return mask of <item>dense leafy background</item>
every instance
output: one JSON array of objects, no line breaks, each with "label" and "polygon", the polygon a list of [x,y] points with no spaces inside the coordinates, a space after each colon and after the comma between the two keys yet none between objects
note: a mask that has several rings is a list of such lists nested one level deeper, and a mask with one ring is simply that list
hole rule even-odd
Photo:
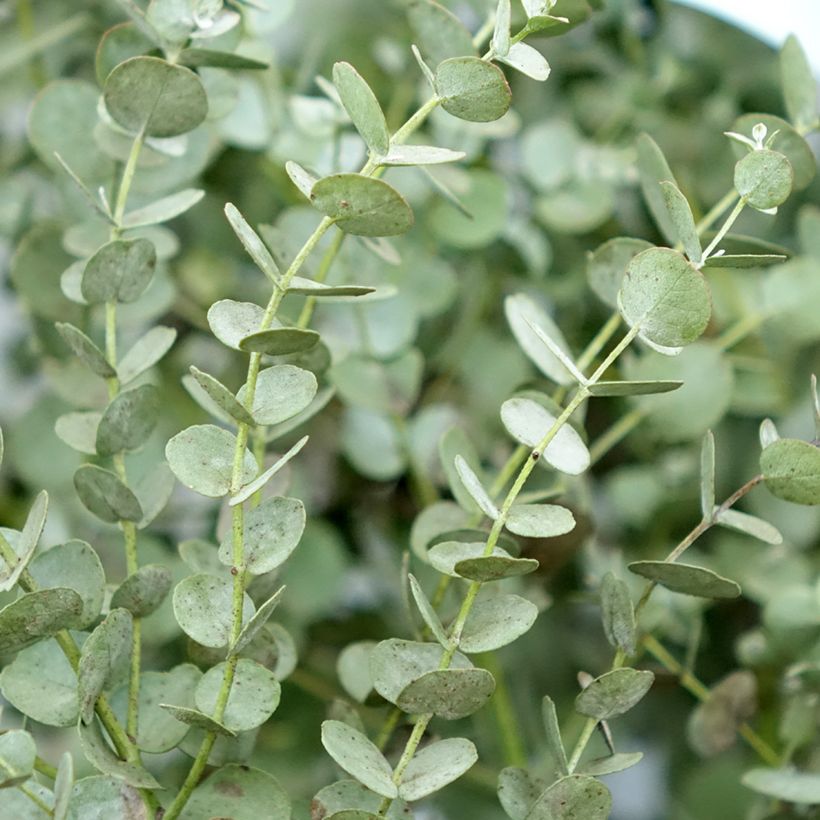
[{"label": "dense leafy background", "polygon": [[[319,378],[338,387],[336,397],[310,424],[310,445],[277,479],[279,491],[304,499],[309,519],[305,536],[280,576],[288,589],[276,615],[295,638],[299,665],[282,685],[282,707],[259,733],[253,761],[286,784],[301,819],[315,790],[334,779],[333,764],[322,750],[318,727],[341,690],[334,662],[350,641],[411,635],[400,580],[411,523],[433,493],[450,494],[435,448],[440,434],[455,423],[468,432],[491,475],[511,452],[497,410],[519,386],[547,386],[515,344],[504,317],[503,297],[522,290],[547,305],[572,349],[580,351],[612,312],[589,288],[587,255],[613,236],[634,236],[661,243],[637,184],[635,139],[646,130],[662,148],[698,219],[731,187],[736,152],[723,134],[746,111],[785,116],[776,53],[743,33],[674,3],[613,0],[565,37],[534,40],[553,68],[547,84],[510,73],[514,110],[500,121],[483,125],[460,122],[437,110],[425,128],[429,143],[467,152],[466,161],[433,172],[461,196],[474,218],[466,220],[416,169],[392,169],[385,178],[405,194],[416,212],[416,227],[394,242],[402,263],[387,265],[355,239],[346,240],[329,281],[395,285],[395,297],[360,308],[320,307],[314,324],[338,361],[352,351],[392,365],[398,387],[381,396],[368,374],[340,368]],[[600,674],[610,661],[594,593],[605,570],[644,558],[661,558],[699,518],[699,447],[707,427],[716,432],[719,499],[758,471],[758,423],[771,416],[782,434],[811,439],[810,373],[820,371],[820,211],[816,178],[771,216],[745,211],[734,230],[786,247],[793,259],[770,269],[712,271],[713,325],[677,359],[627,357],[622,370],[632,378],[683,378],[687,386],[668,396],[593,402],[585,425],[592,441],[636,405],[647,417],[585,477],[569,483],[566,498],[580,525],[568,537],[527,541],[524,552],[542,563],[526,594],[544,610],[527,636],[497,654],[524,747],[534,763],[545,758],[539,699],[551,693],[570,744],[584,721],[572,711],[578,669]],[[297,248],[318,220],[283,170],[291,159],[324,173],[361,164],[362,144],[318,96],[314,76],[329,77],[334,61],[349,60],[370,83],[395,129],[413,108],[422,82],[407,45],[413,40],[399,1],[276,2],[252,19],[255,55],[273,63],[271,70],[233,74],[210,69],[211,114],[171,173],[145,165],[136,175],[134,204],[195,181],[206,197],[175,223],[148,299],[121,312],[124,335],[150,320],[177,328],[178,342],[151,379],[161,393],[159,429],[129,464],[135,479],[180,428],[206,420],[179,381],[193,363],[237,389],[245,364],[207,334],[206,311],[220,297],[264,302],[268,291],[222,216],[224,202],[234,202],[251,224],[274,224],[288,247]],[[52,498],[44,545],[81,538],[95,545],[110,580],[124,576],[119,533],[93,519],[76,499],[71,478],[82,459],[54,435],[58,415],[93,405],[98,384],[80,376],[52,323],[82,320],[82,311],[59,292],[59,276],[73,259],[61,232],[79,222],[84,204],[65,176],[56,174],[48,135],[61,128],[61,146],[72,140],[86,179],[108,186],[115,169],[84,132],[79,111],[96,98],[77,100],[63,120],[25,125],[32,100],[47,80],[96,82],[94,52],[103,31],[123,18],[113,3],[34,3],[33,19],[8,20],[1,34],[0,248],[7,275],[2,297],[0,421],[6,434],[0,517],[7,526],[21,526],[32,497],[45,488]],[[815,728],[820,609],[816,592],[818,509],[787,504],[757,489],[743,508],[776,524],[786,540],[776,547],[719,529],[696,545],[699,560],[742,584],[744,598],[715,606],[660,594],[645,614],[655,633],[679,659],[697,645],[696,673],[709,686],[740,666],[755,670],[760,691],[759,732],[778,748],[793,740],[780,718],[796,692],[807,694],[800,719]],[[744,745],[704,760],[687,743],[686,725],[695,701],[648,658],[659,677],[648,698],[613,726],[619,749],[645,751],[641,765],[609,780],[619,818],[745,818],[755,796],[738,782],[754,756]],[[494,780],[507,761],[492,706],[464,721],[481,754],[470,775],[441,793],[429,817],[500,817]],[[180,487],[152,528],[140,534],[140,563],[163,563],[179,581],[186,573],[176,545],[189,538],[211,539],[218,507]],[[191,657],[167,602],[145,622],[145,669],[165,669]],[[767,309],[777,314],[726,351],[718,343],[724,330]],[[33,723],[41,755],[55,761],[67,737]],[[487,2],[450,3],[474,31],[483,23]],[[69,33],[28,59],[25,43],[63,24]],[[182,776],[189,761],[177,753],[148,766]],[[386,711],[379,706],[360,709],[365,726],[376,731]],[[802,741],[796,754],[811,768],[818,751]],[[308,430],[299,428],[276,445],[283,451]],[[285,314],[295,319],[302,305],[298,296],[285,304]],[[429,587],[433,574],[420,565],[413,569]],[[19,715],[8,709],[3,724],[19,726]],[[584,0],[563,3],[583,16]]]}]

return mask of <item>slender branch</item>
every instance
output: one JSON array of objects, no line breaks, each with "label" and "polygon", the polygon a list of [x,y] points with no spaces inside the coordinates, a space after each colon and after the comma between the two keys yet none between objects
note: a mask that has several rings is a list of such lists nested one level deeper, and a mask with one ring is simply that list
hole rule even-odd
[{"label": "slender branch", "polygon": [[53,817],[54,813],[52,809],[37,795],[29,789],[24,784],[20,784],[16,788],[27,797],[42,811],[50,817]]},{"label": "slender branch", "polygon": [[[482,555],[487,558],[492,554],[513,505],[541,456],[573,414],[589,396],[589,386],[597,382],[637,335],[639,328],[637,324],[627,332],[590,377],[588,384],[579,386],[570,402],[558,417],[536,447],[531,450],[531,457],[526,460],[503,502],[489,534]],[[465,626],[482,585],[480,581],[471,581],[457,616],[449,630],[450,648],[444,651],[438,669],[449,669]],[[428,725],[434,716],[431,712],[419,716],[402,755],[393,772],[393,782],[399,785],[406,769],[413,757]],[[378,814],[382,817],[393,802],[385,797]]]},{"label": "slender branch", "polygon": [[[342,231],[338,231],[322,258],[314,280],[322,284],[326,279],[331,266],[340,250],[346,234]],[[316,297],[308,296],[297,321],[296,327],[304,329],[308,327],[312,318],[315,307],[317,301]]]},{"label": "slender branch", "polygon": [[496,682],[496,686],[492,698],[496,721],[500,732],[501,743],[504,753],[505,764],[509,766],[522,767],[526,766],[527,757],[523,742],[523,733],[517,718],[513,700],[510,693],[504,667],[499,661],[496,652],[488,652],[481,656],[481,663],[493,676]]},{"label": "slender branch", "polygon": [[[671,673],[677,677],[681,686],[695,696],[699,701],[704,702],[710,698],[711,692],[692,672],[683,667],[653,635],[647,635],[641,640],[647,651]],[[753,729],[749,723],[744,721],[737,728],[737,732],[760,757],[768,765],[777,768],[781,765],[780,755]]]},{"label": "slender branch", "polygon": [[[244,504],[238,504],[232,507],[232,558],[234,577],[232,599],[232,618],[229,647],[234,645],[242,627],[242,615],[246,578],[244,547]],[[305,261],[334,223],[332,218],[324,217],[294,258],[274,289],[259,328],[260,332],[270,327],[292,280],[301,269]],[[166,811],[165,820],[175,820],[184,807],[204,770],[216,737],[214,733],[207,732],[182,787]],[[215,720],[221,720],[233,682],[238,655],[231,648],[226,659],[223,677],[213,714]],[[440,102],[438,96],[433,96],[419,108],[393,136],[391,141],[395,144],[403,143],[424,121]],[[248,424],[240,423],[237,430],[230,493],[235,495],[240,487],[244,455],[249,433]],[[252,408],[262,355],[254,352],[250,357],[246,382],[245,405]],[[365,176],[377,176],[381,170],[377,161],[371,157],[359,173]],[[328,261],[328,267],[335,257],[333,252]]]},{"label": "slender branch", "polygon": [[724,195],[696,225],[697,235],[701,235],[710,228],[726,209],[733,205],[740,195],[732,188]]},{"label": "slender branch", "polygon": [[589,448],[591,464],[595,464],[614,447],[619,443],[643,421],[647,414],[645,409],[638,407],[633,409],[623,416],[611,427],[592,443]]},{"label": "slender branch", "polygon": [[[705,516],[682,540],[669,554],[664,560],[669,563],[676,561],[702,535],[715,524],[720,514],[729,509],[762,481],[762,475],[757,475],[748,481],[735,491],[719,506],[709,516]],[[598,722],[595,718],[588,718],[570,757],[569,768],[570,775],[574,772],[589,741],[593,734]],[[646,586],[640,599],[635,608],[636,621],[648,602],[657,584],[650,581]],[[621,667],[627,658],[623,650],[618,650],[614,656],[609,671],[613,671]]]},{"label": "slender branch", "polygon": [[[126,718],[126,730],[130,738],[136,738],[138,723],[139,695],[141,664],[141,619],[132,618],[131,648]],[[116,240],[122,232],[122,222],[145,136],[143,128],[133,140],[120,182],[115,203],[114,224],[110,232],[110,241]],[[105,304],[105,344],[107,361],[116,370],[117,363],[117,301],[112,301]],[[137,545],[137,529],[134,521],[121,520],[120,525],[123,535],[127,577],[133,574],[139,569]],[[115,472],[122,483],[127,486],[128,481],[124,455],[120,452],[111,456]],[[107,380],[109,401],[113,401],[120,393],[120,384],[116,375]],[[132,753],[129,760],[139,760],[139,752]]]},{"label": "slender branch", "polygon": [[728,232],[745,207],[745,200],[739,199],[735,206],[713,239],[703,251],[701,265],[706,261]]}]

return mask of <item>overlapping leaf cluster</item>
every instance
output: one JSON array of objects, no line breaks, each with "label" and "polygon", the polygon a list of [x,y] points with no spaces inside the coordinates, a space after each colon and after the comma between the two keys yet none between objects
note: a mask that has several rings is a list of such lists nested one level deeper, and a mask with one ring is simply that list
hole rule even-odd
[{"label": "overlapping leaf cluster", "polygon": [[[766,584],[774,553],[786,541],[808,544],[819,525],[782,509],[808,510],[820,502],[818,434],[806,433],[805,412],[782,421],[764,419],[758,449],[747,424],[726,424],[730,408],[737,416],[783,416],[778,360],[796,359],[804,394],[816,339],[817,209],[805,205],[798,218],[802,251],[736,232],[736,222],[761,235],[813,183],[816,162],[808,142],[819,127],[815,82],[797,40],[788,40],[779,57],[785,117],[725,109],[711,138],[729,144],[723,197],[711,180],[668,161],[652,119],[632,121],[644,60],[625,66],[613,92],[587,25],[564,48],[553,38],[592,18],[598,4],[582,0],[475,1],[462,18],[433,0],[407,0],[404,39],[379,42],[373,58],[398,87],[383,108],[369,70],[335,60],[311,94],[284,88],[268,69],[268,41],[289,9],[258,8],[254,2],[123,0],[95,51],[96,82],[59,79],[42,87],[28,113],[28,138],[41,176],[58,185],[57,203],[40,204],[38,176],[25,176],[5,234],[17,240],[11,279],[29,315],[53,399],[27,424],[15,425],[11,462],[24,482],[50,486],[35,497],[20,528],[0,530],[0,683],[7,704],[39,725],[77,728],[83,762],[66,752],[56,769],[38,755],[39,733],[25,726],[0,733],[1,817],[302,817],[309,793],[313,818],[403,817],[430,797],[456,816],[498,816],[496,796],[444,788],[468,777],[493,791],[510,819],[608,818],[612,797],[600,778],[637,765],[642,751],[621,751],[610,722],[635,709],[660,673],[674,675],[700,702],[689,718],[688,739],[704,757],[722,754],[741,736],[762,761],[742,783],[762,800],[820,804],[816,775],[811,774],[818,606],[809,561],[790,551],[782,572],[785,582]],[[563,698],[540,666],[557,648],[544,639],[544,575],[582,545],[583,588],[596,622],[588,649],[559,637],[579,687]],[[709,690],[692,671],[703,625],[711,609],[744,594],[763,606],[763,626],[746,633],[737,647],[739,666]],[[759,689],[755,670],[777,665],[781,675],[780,735],[775,741],[754,725]],[[89,23],[81,13],[31,43],[35,74],[50,39],[69,36]],[[634,461],[593,470],[636,427]],[[542,50],[581,78],[561,97]],[[301,736],[278,767],[267,765],[279,731]],[[254,226],[245,215],[261,200],[278,212],[273,223]],[[56,456],[21,457],[43,451],[31,435],[45,419]],[[71,485],[79,500],[47,518],[49,500]],[[601,31],[634,23],[624,10],[601,11]],[[755,515],[734,509],[765,483],[773,505],[756,501]],[[324,723],[284,680],[326,701]],[[365,640],[355,626],[357,612],[379,613]],[[700,519],[691,520],[688,487],[700,482]],[[738,533],[701,553],[699,538]],[[544,119],[544,99],[573,117]],[[362,569],[352,568],[342,537],[357,548]],[[731,465],[723,437],[747,454]],[[683,514],[663,513],[665,487]],[[737,560],[753,539],[768,551]],[[521,113],[511,110],[511,84],[522,92]],[[369,482],[394,482],[387,500]],[[666,642],[688,646],[681,664]],[[653,515],[670,525],[652,536]]]}]

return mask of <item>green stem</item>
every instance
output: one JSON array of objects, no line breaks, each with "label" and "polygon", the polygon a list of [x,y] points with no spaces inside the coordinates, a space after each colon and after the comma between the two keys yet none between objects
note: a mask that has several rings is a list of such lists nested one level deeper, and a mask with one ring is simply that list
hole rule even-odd
[{"label": "green stem", "polygon": [[34,767],[36,771],[52,780],[55,780],[57,775],[57,769],[39,756],[36,756]]},{"label": "green stem", "polygon": [[723,224],[707,247],[703,250],[701,265],[707,260],[720,242],[728,232],[745,207],[745,201],[740,198]]},{"label": "green stem", "polygon": [[754,331],[763,324],[766,318],[764,314],[755,312],[747,315],[738,320],[735,324],[730,327],[716,339],[716,345],[722,350],[726,351],[742,340],[750,333]]},{"label": "green stem", "polygon": [[[31,0],[18,0],[17,9],[18,26],[22,41],[30,48],[32,43],[35,39],[35,23]],[[38,57],[31,63],[30,72],[31,79],[36,87],[41,88],[46,84],[47,78],[43,62],[38,49],[34,52]]]},{"label": "green stem", "polygon": [[[616,310],[599,330],[580,355],[576,363],[578,370],[583,371],[590,366],[595,359],[608,343],[621,324],[621,316]],[[566,386],[560,386],[551,398],[560,404],[566,397],[568,390]]]},{"label": "green stem", "polygon": [[496,687],[492,697],[492,702],[495,712],[495,717],[499,730],[506,766],[526,767],[527,757],[523,742],[523,733],[518,721],[514,706],[507,683],[507,677],[503,666],[499,661],[496,652],[488,652],[481,656],[480,663],[494,676],[496,683]]},{"label": "green stem", "polygon": [[725,210],[735,203],[740,195],[732,188],[724,195],[696,225],[696,230],[699,236],[709,229]]},{"label": "green stem", "polygon": [[376,747],[383,751],[393,732],[397,726],[403,714],[402,710],[397,707],[393,707],[390,711],[375,741]]},{"label": "green stem", "polygon": [[[126,731],[131,740],[137,737],[141,662],[141,620],[133,617],[126,719]],[[110,240],[114,241],[121,235],[122,222],[140,154],[144,143],[144,133],[142,129],[133,140],[120,182],[115,203],[114,224],[110,232]],[[105,304],[105,339],[106,357],[112,368],[116,369],[118,359],[117,350],[117,304],[115,300]],[[120,525],[123,535],[126,564],[126,576],[131,576],[138,571],[137,527],[134,521],[121,520]],[[113,455],[112,459],[115,472],[122,483],[128,487],[128,480],[124,454],[120,452]],[[113,401],[120,393],[119,379],[115,376],[107,379],[109,401]],[[131,755],[130,760],[139,760],[138,752]]]},{"label": "green stem", "polygon": [[17,786],[18,790],[31,800],[41,811],[45,812],[48,816],[53,817],[54,813],[52,809],[38,796],[33,792],[28,789],[25,785],[22,784]]},{"label": "green stem", "polygon": [[[338,231],[322,258],[314,280],[320,283],[325,281],[332,264],[339,252],[345,237],[344,232]],[[309,327],[317,301],[316,297],[308,296],[305,301],[304,305],[295,326],[302,329]]]},{"label": "green stem", "polygon": [[115,226],[112,238],[117,238],[122,230],[122,223],[129,193],[131,188],[140,154],[145,138],[144,128],[135,137],[128,156],[119,187],[113,215]]},{"label": "green stem", "polygon": [[[653,635],[646,635],[642,642],[647,651],[671,673],[677,677],[681,686],[695,696],[699,701],[704,702],[710,698],[711,692],[695,675],[683,667]],[[743,722],[737,728],[738,733],[767,765],[777,768],[781,767],[781,757],[747,722]]]},{"label": "green stem", "polygon": [[643,421],[647,414],[643,408],[634,408],[620,419],[589,446],[591,465],[595,464]]},{"label": "green stem", "polygon": [[[703,534],[714,524],[720,514],[729,509],[762,481],[762,475],[757,475],[740,487],[733,493],[709,516],[705,516],[682,540],[669,554],[664,560],[670,564],[675,561]],[[588,743],[592,736],[598,722],[595,718],[588,718],[570,757],[569,770],[570,775],[574,772]],[[648,602],[656,586],[656,582],[648,582],[635,609],[636,622]],[[626,655],[622,650],[618,650],[614,656],[609,671],[613,671],[621,667],[626,659]]]}]

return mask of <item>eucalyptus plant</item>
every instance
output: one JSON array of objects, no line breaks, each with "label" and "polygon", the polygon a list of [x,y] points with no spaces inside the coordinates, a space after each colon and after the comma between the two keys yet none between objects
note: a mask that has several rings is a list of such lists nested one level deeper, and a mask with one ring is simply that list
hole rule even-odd
[{"label": "eucalyptus plant", "polygon": [[[623,750],[610,723],[656,699],[656,679],[669,675],[698,700],[685,731],[694,753],[712,759],[743,740],[744,817],[801,816],[818,804],[816,559],[800,552],[820,530],[820,406],[815,379],[818,209],[805,204],[797,217],[802,254],[768,237],[768,224],[792,213],[790,197],[812,186],[816,163],[810,142],[820,127],[816,84],[798,40],[789,37],[778,56],[784,117],[717,105],[702,129],[725,161],[704,180],[666,157],[649,116],[633,127],[634,98],[603,100],[588,73],[613,71],[617,52],[593,59],[595,23],[616,28],[630,61],[617,87],[633,93],[647,73],[646,43],[633,39],[634,7],[580,0],[477,0],[462,7],[415,0],[373,10],[403,28],[399,39],[381,39],[353,65],[335,41],[326,70],[316,74],[315,55],[289,72],[286,37],[280,71],[270,44],[291,9],[242,0],[119,0],[34,33],[31,7],[22,1],[18,17],[36,94],[27,114],[28,159],[3,237],[16,243],[10,278],[30,318],[29,357],[42,359],[49,395],[46,432],[14,425],[8,461],[19,485],[44,484],[14,528],[0,528],[0,690],[8,707],[0,737],[0,818],[394,818],[411,816],[416,802],[446,815],[541,820],[609,818],[614,803],[605,777],[642,764],[643,751]],[[746,630],[710,688],[695,672],[707,623],[745,593],[763,607],[762,625]],[[575,640],[544,588],[544,577],[573,555],[580,571],[567,598],[586,611],[584,637],[569,654],[575,684],[551,689],[538,664]],[[50,45],[99,28],[103,31],[87,75],[45,83]],[[544,98],[562,106],[549,63],[582,77],[567,93],[577,118],[540,122]],[[812,400],[814,430],[803,399],[786,414],[774,371],[782,365]],[[758,721],[759,688],[777,680],[767,721]],[[621,210],[619,189],[637,194]],[[362,628],[357,612],[380,613]],[[723,195],[711,178],[732,180]]]}]

